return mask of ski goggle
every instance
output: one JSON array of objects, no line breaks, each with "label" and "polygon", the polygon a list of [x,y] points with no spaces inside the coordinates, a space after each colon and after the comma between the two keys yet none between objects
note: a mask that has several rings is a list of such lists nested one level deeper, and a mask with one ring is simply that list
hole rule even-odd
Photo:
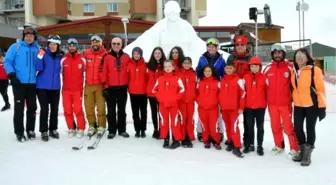
[{"label": "ski goggle", "polygon": [[27,28],[23,30],[23,33],[26,34],[33,34],[36,32],[31,28]]},{"label": "ski goggle", "polygon": [[67,44],[70,45],[72,44],[76,46],[78,45],[78,41],[76,39],[72,38],[71,38],[67,40]]},{"label": "ski goggle", "polygon": [[99,36],[95,35],[93,36],[92,36],[90,40],[92,41],[96,41],[101,42],[101,40],[102,40]]},{"label": "ski goggle", "polygon": [[209,38],[211,39],[208,39],[206,43],[207,43],[207,45],[211,44],[216,45],[218,45],[218,40],[214,38]]},{"label": "ski goggle", "polygon": [[61,40],[60,36],[58,35],[49,35],[48,40],[50,39],[57,40]]}]

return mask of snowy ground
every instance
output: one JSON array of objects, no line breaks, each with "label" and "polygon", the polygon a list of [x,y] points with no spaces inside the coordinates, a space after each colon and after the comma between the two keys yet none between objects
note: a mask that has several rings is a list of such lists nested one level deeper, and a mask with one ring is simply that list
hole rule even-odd
[{"label": "snowy ground", "polygon": [[[52,140],[46,143],[41,141],[39,132],[37,141],[30,141],[24,144],[16,142],[13,132],[12,118],[13,109],[6,112],[0,113],[0,177],[2,185],[19,185],[23,184],[30,185],[87,185],[91,184],[108,185],[114,184],[133,185],[137,184],[150,185],[190,185],[219,184],[234,185],[244,184],[271,185],[284,184],[289,185],[293,184],[298,185],[332,185],[336,184],[335,171],[335,140],[334,136],[336,128],[335,122],[336,116],[336,87],[331,85],[327,84],[328,112],[326,120],[317,124],[317,136],[316,149],[313,153],[311,166],[304,168],[288,159],[286,154],[279,156],[271,156],[270,152],[273,142],[269,121],[265,121],[265,156],[259,157],[254,153],[246,155],[244,159],[239,159],[224,150],[218,151],[213,149],[207,150],[203,148],[202,144],[195,140],[193,149],[179,148],[175,150],[166,150],[162,148],[162,141],[153,140],[150,136],[144,139],[137,139],[133,137],[134,133],[133,124],[128,124],[127,130],[132,136],[128,139],[117,137],[113,140],[108,140],[104,137],[97,150],[89,151],[85,148],[81,151],[74,151],[70,148],[77,143],[78,139],[66,137],[66,124],[61,113],[59,117],[59,130],[61,134],[60,140]],[[128,121],[131,123],[131,110],[128,104]],[[148,136],[152,134],[152,126],[149,122]],[[38,132],[38,123],[36,129]]]}]

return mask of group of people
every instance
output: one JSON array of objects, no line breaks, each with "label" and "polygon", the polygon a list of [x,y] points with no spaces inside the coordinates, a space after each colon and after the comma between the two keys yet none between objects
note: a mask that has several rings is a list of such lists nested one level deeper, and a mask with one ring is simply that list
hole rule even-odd
[{"label": "group of people", "polygon": [[[112,39],[110,52],[103,47],[101,38],[95,34],[91,39],[91,47],[82,54],[78,51],[78,41],[72,38],[67,40],[68,54],[60,50],[61,39],[58,35],[48,37],[47,48],[39,48],[37,41],[37,31],[30,26],[23,30],[23,39],[10,47],[4,59],[4,69],[13,86],[14,100],[14,131],[19,142],[26,141],[23,122],[25,101],[27,105],[27,118],[26,131],[28,139],[35,139],[36,96],[41,108],[39,129],[43,141],[48,141],[50,137],[59,138],[58,127],[58,107],[61,95],[69,137],[83,137],[87,119],[89,126],[87,136],[102,136],[106,129],[106,119],[108,124],[108,139],[113,139],[117,134],[128,139],[129,135],[126,131],[126,104],[129,93],[136,139],[146,137],[147,123],[147,102],[149,102],[154,129],[152,137],[164,140],[163,147],[173,149],[179,147],[192,148],[195,139],[195,122],[197,125],[197,136],[207,149],[213,147],[220,150],[224,125],[226,130],[226,149],[239,158],[243,157],[241,150],[246,153],[255,151],[255,124],[257,128],[257,152],[260,156],[264,155],[263,143],[264,137],[264,120],[266,108],[268,108],[275,145],[271,152],[276,155],[283,153],[285,148],[283,130],[288,137],[291,157],[295,161],[300,161],[302,166],[308,166],[311,162],[311,154],[315,145],[315,128],[317,119],[322,120],[326,115],[326,107],[323,74],[320,68],[314,66],[314,62],[306,49],[300,49],[295,52],[293,65],[286,58],[286,49],[280,44],[273,44],[271,50],[272,61],[262,70],[262,62],[258,56],[250,56],[247,46],[248,42],[247,37],[239,34],[234,40],[234,53],[225,61],[218,51],[219,44],[216,38],[207,39],[206,46],[207,51],[200,57],[196,69],[192,68],[192,58],[183,55],[183,49],[177,46],[171,49],[167,60],[163,48],[155,47],[148,62],[144,60],[142,47],[134,47],[131,56],[123,52],[121,39],[117,37]],[[244,131],[242,144],[238,121],[238,116],[243,115]],[[194,122],[195,104],[196,102],[199,120]],[[84,96],[85,115],[82,106]],[[306,121],[306,135],[303,129]],[[292,119],[292,112],[294,116],[294,125]],[[107,115],[105,108],[107,104]]]}]

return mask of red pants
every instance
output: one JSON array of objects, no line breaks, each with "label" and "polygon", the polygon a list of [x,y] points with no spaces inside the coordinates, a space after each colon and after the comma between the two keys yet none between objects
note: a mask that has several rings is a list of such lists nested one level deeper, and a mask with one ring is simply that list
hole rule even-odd
[{"label": "red pants", "polygon": [[160,105],[159,107],[160,121],[160,138],[162,139],[166,139],[169,133],[169,130],[173,131],[172,132],[173,139],[174,139],[177,141],[181,141],[183,138],[181,134],[181,125],[179,119],[178,111],[178,107],[165,107]]},{"label": "red pants", "polygon": [[184,139],[185,139],[184,137],[188,136],[189,140],[191,141],[195,140],[194,127],[194,122],[193,118],[194,112],[194,103],[181,103],[179,107],[182,117],[181,130],[181,134]]},{"label": "red pants", "polygon": [[270,113],[271,126],[274,139],[275,145],[281,148],[284,148],[284,144],[283,129],[286,134],[287,135],[289,140],[290,148],[296,151],[299,149],[296,136],[294,131],[294,127],[292,121],[292,115],[291,117],[292,112],[292,108],[288,106],[282,106],[268,105],[269,115]]},{"label": "red pants", "polygon": [[230,111],[232,110],[222,110],[221,112],[223,120],[224,120],[226,129],[227,140],[229,143],[233,143],[233,146],[240,149],[241,147],[241,141],[240,130],[238,125],[239,121],[238,119],[239,115],[238,114],[238,110]]},{"label": "red pants", "polygon": [[77,123],[77,128],[80,130],[85,130],[85,121],[83,109],[82,104],[82,91],[67,91],[63,90],[62,92],[63,106],[65,119],[68,127],[68,129],[74,129],[74,114],[76,115]]},{"label": "red pants", "polygon": [[201,121],[202,129],[202,134],[203,142],[205,143],[209,142],[209,135],[216,143],[220,143],[220,136],[221,138],[218,128],[218,120],[219,112],[217,107],[212,109],[203,109],[199,107],[198,106],[198,111],[199,117]]}]

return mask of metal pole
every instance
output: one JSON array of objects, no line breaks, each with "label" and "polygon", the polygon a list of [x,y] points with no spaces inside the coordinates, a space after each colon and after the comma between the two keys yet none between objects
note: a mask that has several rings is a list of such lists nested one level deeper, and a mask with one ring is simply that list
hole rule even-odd
[{"label": "metal pole", "polygon": [[123,24],[124,26],[125,40],[125,47],[126,47],[128,43],[127,32],[127,24],[124,20]]},{"label": "metal pole", "polygon": [[301,48],[301,5],[299,0],[298,2],[298,10],[299,14],[298,12],[299,18],[299,41],[300,39],[299,43],[299,47]]},{"label": "metal pole", "polygon": [[[305,19],[304,14],[305,14],[303,10],[302,13],[302,28],[303,26],[302,30],[303,28],[302,34],[303,32],[303,40],[305,40]],[[305,47],[305,42],[303,42],[303,47]],[[304,0],[302,0],[302,4],[304,4]],[[301,8],[300,9],[301,11]]]},{"label": "metal pole", "polygon": [[[256,18],[255,23],[255,31],[256,35],[255,42],[255,56],[258,56],[258,37],[259,39],[258,34],[258,22]],[[258,12],[256,12],[257,17],[258,16]]]},{"label": "metal pole", "polygon": [[314,58],[313,52],[312,43],[311,39],[309,39],[310,53],[312,58]]}]

